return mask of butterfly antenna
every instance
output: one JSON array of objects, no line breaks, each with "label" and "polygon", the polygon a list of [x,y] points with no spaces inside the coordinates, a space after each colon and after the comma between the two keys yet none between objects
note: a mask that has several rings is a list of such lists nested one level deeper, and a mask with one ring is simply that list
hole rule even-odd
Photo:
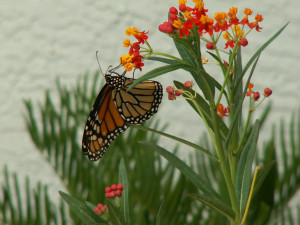
[{"label": "butterfly antenna", "polygon": [[96,56],[99,67],[101,74],[105,77],[101,68],[99,61],[98,55],[98,51],[96,51]]}]

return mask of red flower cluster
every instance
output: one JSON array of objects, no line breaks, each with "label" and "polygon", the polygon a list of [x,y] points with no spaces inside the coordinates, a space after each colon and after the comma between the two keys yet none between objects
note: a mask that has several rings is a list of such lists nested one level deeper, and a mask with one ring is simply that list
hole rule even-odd
[{"label": "red flower cluster", "polygon": [[[254,87],[254,84],[250,82],[249,81],[248,90],[246,93],[246,96],[251,96],[251,94],[254,101],[258,101],[260,97],[260,94],[257,90],[256,92],[251,89]],[[265,88],[264,92],[264,96],[267,97],[268,97],[272,94],[272,90],[268,88]]]},{"label": "red flower cluster", "polygon": [[144,44],[147,40],[148,38],[147,34],[149,33],[144,31],[140,32],[137,28],[133,27],[134,28],[129,27],[126,31],[125,34],[128,36],[134,36],[137,40],[137,42],[131,43],[129,39],[125,39],[123,42],[123,46],[126,47],[130,47],[129,51],[127,55],[122,55],[120,58],[120,62],[127,72],[132,70],[132,68],[137,68],[141,70],[144,65],[144,63],[142,63],[143,58],[144,58],[140,53],[140,44]]},{"label": "red flower cluster", "polygon": [[230,110],[229,106],[225,107],[221,104],[219,104],[217,108],[217,110],[218,114],[221,119],[225,116],[228,116],[228,112],[230,111],[229,108]]},{"label": "red flower cluster", "polygon": [[[169,86],[166,89],[167,94],[168,92],[168,99],[174,101],[172,100],[176,100],[176,96],[181,96],[184,92],[184,90],[180,89],[175,89],[175,87]],[[192,88],[193,86],[193,82],[191,81],[187,81],[184,83],[184,87],[188,89]]]},{"label": "red flower cluster", "polygon": [[116,196],[119,197],[122,195],[122,192],[124,188],[122,184],[117,184],[119,185],[114,184],[112,185],[110,186],[112,187],[106,187],[105,190],[106,194],[105,195],[106,198],[110,198],[112,199],[116,197]]},{"label": "red flower cluster", "polygon": [[[245,17],[241,20],[236,16],[238,11],[239,10],[235,7],[230,8],[228,13],[224,12],[218,12],[214,14],[214,19],[210,17],[206,14],[208,10],[204,8],[204,3],[200,0],[192,0],[195,2],[195,6],[193,8],[186,5],[187,0],[179,0],[179,12],[175,7],[171,7],[169,11],[169,20],[159,25],[159,30],[164,33],[171,34],[179,35],[180,39],[181,37],[190,35],[190,32],[192,28],[197,30],[200,36],[207,33],[211,36],[216,32],[225,32],[225,39],[227,39],[226,48],[229,46],[233,48],[236,42],[241,46],[246,46],[248,43],[247,39],[243,36],[245,31],[243,31],[245,24],[251,29],[255,28],[259,32],[261,28],[258,23],[264,20],[261,15],[257,14],[254,22],[249,22],[248,17],[252,14],[252,10],[248,9],[244,10]],[[231,26],[234,33],[230,34],[228,31]],[[209,49],[213,49],[213,45],[209,45]],[[239,25],[242,25],[242,30],[241,30]]]},{"label": "red flower cluster", "polygon": [[102,213],[107,213],[108,211],[107,205],[104,205],[100,203],[96,205],[98,206],[94,208],[94,212],[99,215],[104,214]]}]

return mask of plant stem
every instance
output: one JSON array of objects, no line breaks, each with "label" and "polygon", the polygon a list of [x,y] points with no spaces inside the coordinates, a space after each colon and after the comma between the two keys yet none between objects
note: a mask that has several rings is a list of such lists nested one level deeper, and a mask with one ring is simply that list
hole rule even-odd
[{"label": "plant stem", "polygon": [[164,56],[175,60],[181,63],[188,65],[185,61],[181,59],[174,56],[170,55],[166,53],[159,52],[153,51],[152,54]]},{"label": "plant stem", "polygon": [[250,204],[253,192],[256,179],[258,171],[261,169],[261,166],[257,166],[255,170],[255,171],[251,187],[249,195],[247,202],[245,211],[241,224],[242,225],[244,224],[246,219]]},{"label": "plant stem", "polygon": [[235,193],[235,191],[231,177],[230,171],[227,164],[226,164],[223,146],[221,137],[220,133],[220,129],[218,123],[217,117],[218,117],[214,103],[210,103],[211,112],[214,130],[216,142],[216,148],[217,154],[219,158],[222,171],[224,177],[226,182],[230,198],[232,207],[234,211],[236,214],[235,222],[239,224],[240,218],[240,216],[239,209]]}]

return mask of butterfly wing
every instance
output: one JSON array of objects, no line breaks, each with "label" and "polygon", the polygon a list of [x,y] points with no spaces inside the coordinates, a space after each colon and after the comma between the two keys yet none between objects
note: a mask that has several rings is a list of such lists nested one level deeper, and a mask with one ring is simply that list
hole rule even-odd
[{"label": "butterfly wing", "polygon": [[118,110],[126,122],[130,124],[140,124],[151,117],[151,116],[157,112],[158,107],[161,102],[163,94],[162,90],[162,86],[159,82],[155,81],[149,80],[144,81],[138,84],[128,91],[127,90],[128,86],[135,80],[127,77],[123,89],[116,90],[115,88],[112,92],[112,96],[114,100],[115,105],[117,106]]},{"label": "butterfly wing", "polygon": [[115,105],[112,97],[112,93],[113,89],[108,85],[106,83],[97,97],[92,109],[89,115],[84,131],[82,142],[82,150],[85,155],[88,155],[88,158],[92,161],[96,161],[102,157],[113,140],[128,127],[127,124],[118,111]]}]

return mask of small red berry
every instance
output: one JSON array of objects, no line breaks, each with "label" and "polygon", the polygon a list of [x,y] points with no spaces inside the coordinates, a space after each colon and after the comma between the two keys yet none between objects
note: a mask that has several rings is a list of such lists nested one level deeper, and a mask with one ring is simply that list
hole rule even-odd
[{"label": "small red berry", "polygon": [[122,191],[120,190],[116,190],[115,193],[116,196],[119,197],[122,195]]},{"label": "small red berry", "polygon": [[105,194],[105,198],[110,198],[110,193],[112,192],[107,193]]},{"label": "small red berry", "polygon": [[104,206],[100,203],[96,205],[101,208],[102,207]]},{"label": "small red berry", "polygon": [[175,89],[173,88],[175,87],[169,86],[166,88],[166,92],[169,93],[173,93]]},{"label": "small red berry", "polygon": [[215,49],[215,45],[211,42],[209,42],[206,44],[206,48],[211,50],[214,49]]},{"label": "small red berry", "polygon": [[118,184],[117,187],[117,189],[122,191],[124,188],[123,184]]},{"label": "small red berry", "polygon": [[183,91],[179,89],[175,90],[175,95],[178,96],[182,95],[183,93]]},{"label": "small red berry", "polygon": [[113,191],[117,189],[117,185],[116,184],[112,184],[114,185],[111,185],[111,190],[113,190]]},{"label": "small red berry", "polygon": [[115,198],[115,196],[116,196],[114,191],[113,191],[109,193],[109,198]]},{"label": "small red berry", "polygon": [[260,98],[260,93],[257,91],[258,92],[254,92],[253,95],[253,100],[256,101]]},{"label": "small red berry", "polygon": [[186,11],[186,5],[184,4],[180,4],[179,6],[179,10],[182,12]]},{"label": "small red berry", "polygon": [[173,101],[174,99],[175,101],[176,97],[174,93],[169,93],[168,95],[168,99]]},{"label": "small red berry", "polygon": [[192,87],[193,85],[193,81],[187,81],[184,83],[184,87],[188,89]]},{"label": "small red berry", "polygon": [[264,95],[265,97],[269,97],[272,93],[272,90],[268,88],[265,88],[264,91]]},{"label": "small red berry", "polygon": [[[175,14],[171,14],[169,18],[169,19],[173,21],[179,19],[177,18],[179,17]],[[171,23],[173,24],[174,22]]]},{"label": "small red berry", "polygon": [[110,187],[106,187],[105,190],[106,194],[107,193],[111,192],[111,188]]},{"label": "small red berry", "polygon": [[248,40],[245,38],[243,38],[243,40],[242,38],[239,44],[239,45],[244,47],[248,45]]},{"label": "small red berry", "polygon": [[94,211],[95,213],[99,215],[103,214],[102,213],[102,210],[100,208],[96,207],[95,206]]},{"label": "small red berry", "polygon": [[229,66],[228,62],[226,61],[224,61],[223,64],[225,67]]},{"label": "small red berry", "polygon": [[178,11],[175,7],[171,7],[169,10],[170,13],[173,14],[177,14],[178,12]]}]

